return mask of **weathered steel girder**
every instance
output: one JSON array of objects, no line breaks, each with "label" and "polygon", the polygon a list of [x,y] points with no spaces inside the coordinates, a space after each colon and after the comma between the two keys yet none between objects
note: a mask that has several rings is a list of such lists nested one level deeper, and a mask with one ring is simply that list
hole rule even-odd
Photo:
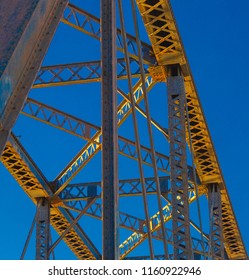
[{"label": "weathered steel girder", "polygon": [[[34,203],[36,206],[38,198],[44,198],[49,199],[53,195],[52,188],[43,175],[16,138],[11,136],[2,155],[1,160],[2,162],[28,196]],[[80,259],[100,259],[101,257],[98,251],[78,224],[68,232],[64,238],[65,242],[75,255]],[[59,234],[62,234],[70,225],[73,220],[73,218],[69,211],[66,209],[50,206],[50,223]]]},{"label": "weathered steel girder", "polygon": [[[69,4],[65,10],[63,17],[61,19],[62,22],[90,36],[100,41],[101,32],[100,19],[84,10],[74,5]],[[135,37],[127,33],[126,39],[127,39],[128,50],[129,56],[136,60],[138,59],[138,48]],[[143,51],[143,59],[146,64],[152,64],[156,63],[151,46],[145,43],[146,42],[141,42]],[[124,44],[121,33],[121,29],[117,29],[116,36],[117,36],[116,41],[118,51],[124,52]]]},{"label": "weathered steel girder", "polygon": [[25,0],[21,2],[15,1],[11,5],[6,1],[1,3],[0,17],[2,21],[0,35],[1,44],[0,51],[0,133],[0,153],[1,155],[7,140],[10,132],[18,116],[28,94],[54,33],[65,8],[69,0],[53,0],[49,1],[43,0],[33,0],[31,1]]},{"label": "weathered steel girder", "polygon": [[172,226],[174,238],[174,259],[192,259],[193,257],[190,239],[189,211],[188,198],[188,186],[187,182],[188,178],[187,169],[186,135],[185,126],[185,92],[183,78],[177,74],[174,76],[170,76],[167,81],[168,89],[168,103],[169,125],[170,153],[171,178],[172,204]]},{"label": "weathered steel girder", "polygon": [[[82,211],[91,198],[92,204],[87,206],[84,214],[101,220],[101,205],[97,201],[102,192],[94,194],[99,183],[86,191],[84,184],[77,186],[69,183],[103,147],[101,128],[34,100],[26,98],[30,88],[62,85],[102,81],[101,61],[96,61],[48,66],[39,67],[59,20],[101,42],[101,28],[100,19],[69,3],[63,14],[67,1],[26,0],[21,3],[29,5],[17,16],[14,29],[6,33],[4,27],[0,33],[1,46],[0,63],[0,155],[11,129],[23,105],[22,113],[26,115],[82,138],[88,142],[62,171],[53,182],[48,182],[16,138],[12,134],[0,159],[35,205],[40,206],[39,201],[49,201],[50,205],[46,224],[42,224],[39,231],[42,235],[37,251],[40,258],[47,258],[47,232],[48,219],[57,232],[65,235],[63,239],[75,255],[80,259],[98,259],[102,257],[90,239],[77,222],[73,227],[74,218],[69,210]],[[141,78],[134,86],[132,92],[134,96],[136,110],[146,117],[146,113],[137,105],[144,99],[144,88],[148,91],[158,82],[164,81],[170,85],[169,65],[179,65],[186,93],[186,105],[185,112],[189,119],[186,123],[189,127],[186,136],[187,143],[191,146],[199,180],[199,194],[210,193],[211,224],[214,228],[210,235],[211,244],[215,247],[212,258],[223,258],[223,242],[229,259],[247,259],[247,255],[222,174],[194,82],[169,0],[136,0],[141,15],[152,45],[141,42],[144,67],[138,68],[139,48],[135,37],[127,33],[125,37],[131,64],[132,78],[139,78],[142,70],[146,73],[146,86],[144,87]],[[118,214],[120,226],[134,232],[119,246],[121,259],[126,259],[128,254],[148,238],[144,220],[124,212]],[[130,94],[124,94],[121,89],[115,89],[123,98],[117,108],[118,127],[122,124],[131,113]],[[122,155],[138,161],[136,143],[123,137],[119,137],[117,150]],[[127,181],[120,181],[119,191],[122,196],[141,195],[140,179],[127,186]],[[192,168],[188,167],[188,183],[185,181],[185,200],[181,200],[178,206],[196,201],[196,192],[191,188],[186,192],[186,184],[192,185]],[[169,157],[160,153],[155,153],[157,168],[161,172],[170,173]],[[151,230],[155,239],[162,239],[160,232],[161,220],[158,212],[150,218]],[[162,210],[164,223],[172,219],[172,209],[178,201],[167,201],[167,190],[164,189],[167,203]],[[122,58],[117,60],[115,56],[110,59],[117,61],[118,79],[127,79],[127,66]],[[125,49],[121,29],[112,29],[117,50],[124,53]],[[141,145],[142,163],[152,166],[152,150]],[[189,253],[193,247],[193,253],[201,254],[201,241],[192,238],[187,247]],[[168,132],[152,119],[151,123],[168,139]],[[150,185],[146,183],[147,195],[156,193],[154,182]],[[19,29],[18,33],[12,42],[7,36],[3,41],[4,33],[13,35]],[[175,209],[176,216],[188,217],[187,211],[180,213],[180,209]],[[209,192],[209,185],[219,186],[219,192]],[[174,245],[172,234],[167,236],[167,242]],[[41,6],[46,7],[44,15],[41,15]],[[26,50],[25,55],[19,55],[22,49]],[[205,252],[211,249],[205,244]],[[38,226],[42,220],[37,217]],[[6,44],[13,44],[9,49]]]},{"label": "weathered steel girder", "polygon": [[[147,233],[143,234],[137,232],[133,232],[127,239],[121,243],[120,248],[122,254],[120,254],[120,258],[123,259],[133,250],[143,242],[147,239],[148,234]],[[158,212],[153,216],[151,218],[151,230],[153,234],[155,232],[161,229],[161,221],[159,217],[159,212]],[[169,201],[163,208],[163,222],[166,223],[170,220],[172,219],[172,205]],[[196,196],[195,192],[189,192],[188,203],[191,203],[196,200]]]},{"label": "weathered steel girder", "polygon": [[[59,110],[32,99],[28,98],[25,104],[21,113],[25,115],[40,121],[74,135],[81,138],[93,143],[89,146],[90,152],[85,154],[85,158],[94,156],[95,148],[101,145],[101,140],[100,136],[96,138],[96,135],[101,135],[101,128],[93,124],[84,121],[71,115],[65,113]],[[137,160],[136,146],[134,142],[126,138],[120,136],[118,144],[119,144],[119,153],[129,158]],[[157,168],[162,171],[168,174],[170,173],[168,156],[162,154],[157,152],[156,155]],[[151,150],[146,147],[141,145],[142,159],[143,163],[151,166],[152,164]],[[191,182],[192,167],[188,166],[189,181]],[[160,126],[156,125],[156,126],[160,131],[164,130]],[[165,136],[169,137],[168,136],[164,129]]]},{"label": "weathered steel girder", "polygon": [[[61,192],[60,197],[63,201],[67,201],[86,200],[92,197],[100,197],[101,187],[101,182],[90,182],[86,183],[80,183],[70,184]],[[142,195],[141,183],[141,179],[125,179],[119,181],[119,193],[120,197]],[[149,194],[155,194],[156,192],[155,180],[152,176],[151,178],[145,178],[146,192]],[[160,186],[162,194],[166,194],[169,192],[169,188],[168,184],[169,176],[164,176],[159,178],[160,182]]]},{"label": "weathered steel girder", "polygon": [[[102,134],[101,130],[94,135],[91,139],[83,148],[72,160],[58,176],[55,180],[56,187],[57,191],[55,192],[55,196],[59,194],[65,187],[82,169],[97,152],[101,149],[101,144],[98,142]],[[124,99],[118,106],[117,111],[118,123],[119,127],[131,113],[131,109],[130,102]],[[141,81],[138,81],[134,87],[134,93],[136,103],[140,103],[143,98],[143,91],[141,88]],[[149,78],[146,83],[149,91],[153,85],[153,81],[152,83]]]},{"label": "weathered steel girder", "polygon": [[221,198],[219,186],[218,184],[211,184],[207,187],[209,188],[208,193],[209,208],[210,218],[210,226],[209,224],[210,231],[209,235],[210,239],[210,258],[214,260],[223,260],[225,254],[223,236],[222,223],[221,202]]},{"label": "weathered steel girder", "polygon": [[184,78],[187,102],[187,106],[190,128],[190,133],[192,141],[192,146],[196,168],[202,185],[206,185],[210,183],[219,183],[221,191],[222,216],[222,223],[224,234],[224,243],[229,259],[247,259],[247,254],[233,210],[224,180],[218,161],[205,118],[202,109],[195,84],[192,75],[176,23],[169,0],[136,0],[140,12],[146,28],[158,64],[155,71],[161,72],[161,76],[167,81],[167,65],[179,64]]},{"label": "weathered steel girder", "polygon": [[[91,61],[87,62],[82,62],[67,64],[48,66],[42,66],[39,71],[32,88],[37,88],[53,86],[59,86],[77,84],[87,83],[94,82],[101,82],[101,61]],[[119,58],[117,61],[117,79],[127,79],[127,72],[126,67],[127,67],[123,58]],[[132,78],[140,78],[140,68],[137,61],[131,58],[130,62],[132,71]],[[149,73],[147,68],[144,68],[145,73],[148,75]]]}]

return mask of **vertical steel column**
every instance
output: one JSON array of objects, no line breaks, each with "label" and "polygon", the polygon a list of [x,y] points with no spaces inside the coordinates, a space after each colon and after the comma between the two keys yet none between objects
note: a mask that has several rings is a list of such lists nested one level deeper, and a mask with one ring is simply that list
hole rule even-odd
[{"label": "vertical steel column", "polygon": [[221,199],[221,197],[220,190],[218,184],[214,183],[209,185],[208,190],[209,211],[210,215],[210,232],[209,236],[210,242],[210,248],[209,257],[214,260],[224,260],[224,242],[223,238],[222,221]]},{"label": "vertical steel column", "polygon": [[192,259],[193,257],[191,245],[190,230],[189,215],[188,192],[187,164],[186,157],[186,143],[185,120],[185,97],[184,80],[180,73],[180,68],[177,64],[169,67],[167,80],[168,96],[168,106],[169,128],[170,154],[171,180],[172,200],[172,223],[173,235],[174,259]]},{"label": "vertical steel column", "polygon": [[50,205],[49,201],[45,198],[40,198],[38,201],[37,205],[36,226],[36,259],[39,260],[48,260],[49,258],[49,251],[50,231]]},{"label": "vertical steel column", "polygon": [[118,169],[117,164],[118,148],[117,125],[117,95],[116,72],[116,7],[115,0],[101,0],[101,41],[102,45],[101,49],[102,61],[102,192],[103,222],[103,254],[102,258],[105,260],[110,259],[119,259],[118,220],[119,222],[118,205]]}]

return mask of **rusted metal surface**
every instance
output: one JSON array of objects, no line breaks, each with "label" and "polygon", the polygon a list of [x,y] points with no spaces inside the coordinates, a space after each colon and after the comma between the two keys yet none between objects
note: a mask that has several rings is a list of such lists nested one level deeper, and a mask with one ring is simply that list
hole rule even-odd
[{"label": "rusted metal surface", "polygon": [[119,259],[119,233],[118,196],[118,170],[117,166],[118,144],[118,135],[117,130],[118,126],[117,121],[117,94],[116,71],[116,64],[112,62],[116,60],[116,35],[115,0],[101,0],[101,13],[102,19],[101,23],[102,29],[102,43],[101,47],[102,57],[102,194],[103,224],[102,228],[103,232],[102,243],[103,250],[102,255],[102,259],[107,260]]},{"label": "rusted metal surface", "polygon": [[0,8],[0,21],[1,25],[0,32],[0,99],[0,116],[2,115],[11,93],[13,90],[14,83],[17,81],[21,69],[19,69],[21,65],[25,63],[28,51],[24,42],[22,43],[23,49],[18,48],[20,44],[19,42],[24,34],[39,0],[35,0],[31,1],[27,0],[21,1],[14,0],[10,1],[1,1]]},{"label": "rusted metal surface", "polygon": [[34,9],[39,1],[40,0],[24,0],[20,1],[16,0],[12,0],[8,1],[1,1],[0,6],[0,26],[1,24],[0,33],[0,77],[1,77],[18,43],[18,42],[22,35],[32,15]]},{"label": "rusted metal surface", "polygon": [[53,35],[68,1],[66,0],[35,0],[31,1],[27,0],[22,1],[12,0],[2,0],[0,4],[0,22],[1,26],[0,35],[0,66],[0,137],[0,155],[5,145],[9,133],[22,107],[35,78]]}]

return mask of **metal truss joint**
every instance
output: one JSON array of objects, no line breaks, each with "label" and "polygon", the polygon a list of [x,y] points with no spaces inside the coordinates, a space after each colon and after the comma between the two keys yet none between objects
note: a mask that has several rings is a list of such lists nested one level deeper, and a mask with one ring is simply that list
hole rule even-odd
[{"label": "metal truss joint", "polygon": [[36,225],[36,259],[39,260],[48,260],[49,258],[49,252],[50,232],[50,203],[48,199],[43,197],[42,197],[37,200],[37,204]]}]

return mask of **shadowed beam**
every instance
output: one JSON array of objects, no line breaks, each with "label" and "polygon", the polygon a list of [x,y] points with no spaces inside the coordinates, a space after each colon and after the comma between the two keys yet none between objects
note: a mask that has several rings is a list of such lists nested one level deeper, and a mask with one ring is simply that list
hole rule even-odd
[{"label": "shadowed beam", "polygon": [[[67,85],[88,83],[97,82],[101,82],[101,61],[85,61],[87,62],[82,62],[66,64],[54,65],[46,66],[42,66],[39,71],[33,85],[33,88],[41,88],[46,87]],[[127,73],[126,69],[127,67],[123,58],[119,58],[117,61],[117,79],[127,79]],[[132,69],[132,78],[140,78],[140,69],[137,61],[131,58],[130,62]],[[147,67],[144,64],[144,70],[147,76],[149,73]]]},{"label": "shadowed beam", "polygon": [[35,78],[44,56],[68,1],[66,0],[31,0],[13,1],[1,0],[0,19],[1,19],[0,38],[1,43],[0,50],[0,156],[6,144],[10,132],[19,114]]}]

